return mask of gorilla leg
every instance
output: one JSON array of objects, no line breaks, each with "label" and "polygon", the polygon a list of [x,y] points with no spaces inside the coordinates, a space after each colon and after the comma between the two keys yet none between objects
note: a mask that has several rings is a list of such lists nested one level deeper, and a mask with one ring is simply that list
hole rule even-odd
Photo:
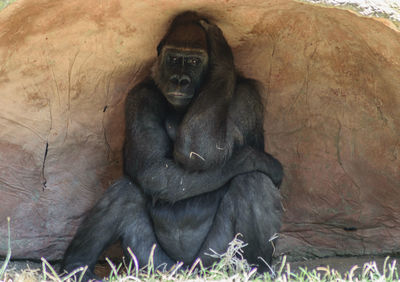
[{"label": "gorilla leg", "polygon": [[[157,243],[151,223],[145,207],[147,201],[141,190],[132,183],[127,178],[122,178],[110,187],[90,212],[80,226],[74,238],[70,244],[65,254],[62,265],[61,271],[65,270],[69,272],[79,267],[88,265],[88,269],[86,274],[84,280],[95,278],[93,271],[98,258],[103,251],[111,244],[121,238],[125,253],[129,259],[130,255],[126,251],[126,247],[130,247],[136,256],[141,266],[147,264],[152,245]],[[167,257],[159,246],[157,246],[154,257],[154,264],[156,267],[163,263],[172,264],[172,260]]]},{"label": "gorilla leg", "polygon": [[[147,265],[152,248],[156,243],[156,247],[154,251],[153,262],[155,268],[162,267],[166,267],[167,270],[176,262],[167,256],[157,241],[153,227],[146,205],[148,204],[142,193],[137,187],[130,183],[130,191],[132,195],[130,201],[131,202],[135,202],[133,205],[129,204],[121,211],[124,215],[120,228],[121,240],[122,246],[124,251],[125,257],[130,258],[130,255],[127,250],[128,246],[132,250],[138,260],[140,268]],[[131,192],[135,190],[135,194]]]},{"label": "gorilla leg", "polygon": [[282,210],[280,200],[279,190],[265,174],[258,172],[253,172],[236,176],[229,184],[229,189],[222,200],[214,221],[213,226],[199,253],[199,256],[205,265],[211,265],[215,259],[203,253],[210,253],[210,248],[220,254],[225,252],[229,244],[237,233],[242,233],[244,242],[248,244],[244,249],[244,257],[252,264],[258,264],[260,271],[268,270],[266,265],[258,258],[261,257],[270,265],[274,248],[270,239],[280,230],[280,218]]}]

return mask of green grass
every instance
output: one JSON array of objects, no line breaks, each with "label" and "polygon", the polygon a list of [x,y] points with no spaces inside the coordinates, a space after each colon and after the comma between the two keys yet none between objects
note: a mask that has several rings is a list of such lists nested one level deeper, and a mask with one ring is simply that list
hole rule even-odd
[{"label": "green grass", "polygon": [[[129,248],[130,258],[117,265],[107,259],[108,265],[111,270],[105,280],[110,281],[212,281],[275,281],[279,282],[296,281],[390,281],[400,281],[398,270],[396,266],[396,260],[389,261],[389,256],[384,262],[380,271],[375,262],[365,263],[363,267],[353,266],[345,274],[327,266],[309,270],[305,268],[292,269],[290,263],[286,263],[286,257],[282,257],[281,262],[270,268],[271,273],[258,274],[256,268],[252,267],[243,257],[243,248],[246,244],[237,235],[223,255],[210,250],[209,255],[218,259],[217,263],[208,268],[204,267],[201,260],[196,260],[190,268],[184,268],[181,262],[170,269],[155,269],[153,262],[154,246],[151,251],[148,263],[144,268],[139,269],[138,260]],[[27,269],[16,271],[8,268],[11,256],[10,220],[8,217],[8,249],[7,256],[0,269],[0,282],[25,282],[42,281],[59,282],[80,281],[86,269],[82,267],[67,275],[60,276],[52,265],[43,258],[41,269]]]},{"label": "green grass", "polygon": [[0,11],[7,7],[9,5],[16,1],[17,0],[0,0]]},{"label": "green grass", "polygon": [[[219,261],[209,268],[205,268],[202,264],[200,260],[196,260],[194,264],[189,268],[183,270],[182,264],[177,264],[172,269],[160,271],[154,268],[152,257],[151,255],[147,266],[139,270],[137,259],[130,250],[131,259],[127,262],[123,262],[117,265],[108,260],[107,261],[111,270],[109,276],[104,278],[108,281],[219,281],[276,281],[280,282],[293,281],[399,281],[399,275],[396,266],[396,260],[389,263],[389,256],[385,261],[381,271],[375,262],[366,263],[363,267],[359,268],[358,266],[349,267],[349,271],[343,274],[330,267],[319,267],[309,270],[305,268],[292,269],[290,263],[286,263],[286,256],[272,269],[272,273],[258,274],[257,269],[248,264],[242,257],[242,249],[245,245],[240,239],[236,238],[231,243],[226,253],[222,254],[217,254],[212,251],[210,255],[219,259]],[[60,276],[51,265],[42,257],[42,269],[32,270],[28,269],[20,271],[7,270],[7,261],[3,266],[4,270],[1,274],[0,281],[14,282],[27,281],[80,281],[86,268],[81,268],[66,276]],[[154,247],[151,253],[154,254]]]}]

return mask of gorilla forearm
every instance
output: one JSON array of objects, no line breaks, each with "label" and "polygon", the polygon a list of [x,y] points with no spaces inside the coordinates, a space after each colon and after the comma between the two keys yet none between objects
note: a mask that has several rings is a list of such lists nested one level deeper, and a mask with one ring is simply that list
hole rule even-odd
[{"label": "gorilla forearm", "polygon": [[279,162],[271,156],[263,152],[258,152],[250,147],[246,147],[239,152],[224,165],[219,167],[202,171],[195,171],[191,172],[177,165],[175,161],[167,158],[143,162],[141,168],[135,168],[129,169],[129,164],[127,164],[127,173],[132,176],[135,182],[142,188],[145,193],[150,195],[155,199],[161,199],[170,202],[174,202],[216,190],[220,188],[234,177],[241,174],[255,171],[259,171],[269,176],[275,184],[280,184],[282,177],[282,168]]},{"label": "gorilla forearm", "polygon": [[181,168],[172,160],[166,160],[162,162],[153,163],[150,167],[140,169],[135,172],[135,180],[145,193],[151,195],[153,199],[160,199],[170,202],[174,202],[212,191],[220,188],[232,178],[232,175],[224,173],[224,169],[220,168],[206,171],[196,172],[190,172]]}]

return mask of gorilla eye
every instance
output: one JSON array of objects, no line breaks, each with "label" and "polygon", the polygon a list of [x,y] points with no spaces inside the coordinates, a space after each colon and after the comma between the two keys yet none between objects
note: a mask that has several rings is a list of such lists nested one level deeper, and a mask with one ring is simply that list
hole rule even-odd
[{"label": "gorilla eye", "polygon": [[168,56],[168,63],[172,65],[175,65],[179,63],[179,58],[176,56]]},{"label": "gorilla eye", "polygon": [[187,61],[187,63],[193,66],[196,66],[200,64],[201,62],[202,61],[198,58],[188,58]]}]

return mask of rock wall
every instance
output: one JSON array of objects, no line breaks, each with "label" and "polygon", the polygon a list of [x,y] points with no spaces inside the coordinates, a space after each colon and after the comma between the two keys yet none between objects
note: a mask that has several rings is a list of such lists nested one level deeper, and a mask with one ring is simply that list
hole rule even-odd
[{"label": "rock wall", "polygon": [[174,15],[185,10],[194,10],[207,15],[221,27],[234,52],[237,67],[247,76],[260,80],[264,84],[266,149],[282,161],[286,175],[282,188],[285,211],[284,224],[277,251],[294,257],[400,252],[400,197],[398,191],[400,184],[400,34],[386,22],[361,17],[346,11],[309,5],[288,0],[216,1],[151,0],[143,1],[112,0],[104,1],[19,0],[0,12],[0,235],[0,256],[6,254],[7,224],[6,217],[11,216],[13,258],[59,259],[86,211],[90,208],[112,181],[121,175],[121,154],[124,124],[123,105],[126,92],[146,75],[156,55],[155,49]]}]

